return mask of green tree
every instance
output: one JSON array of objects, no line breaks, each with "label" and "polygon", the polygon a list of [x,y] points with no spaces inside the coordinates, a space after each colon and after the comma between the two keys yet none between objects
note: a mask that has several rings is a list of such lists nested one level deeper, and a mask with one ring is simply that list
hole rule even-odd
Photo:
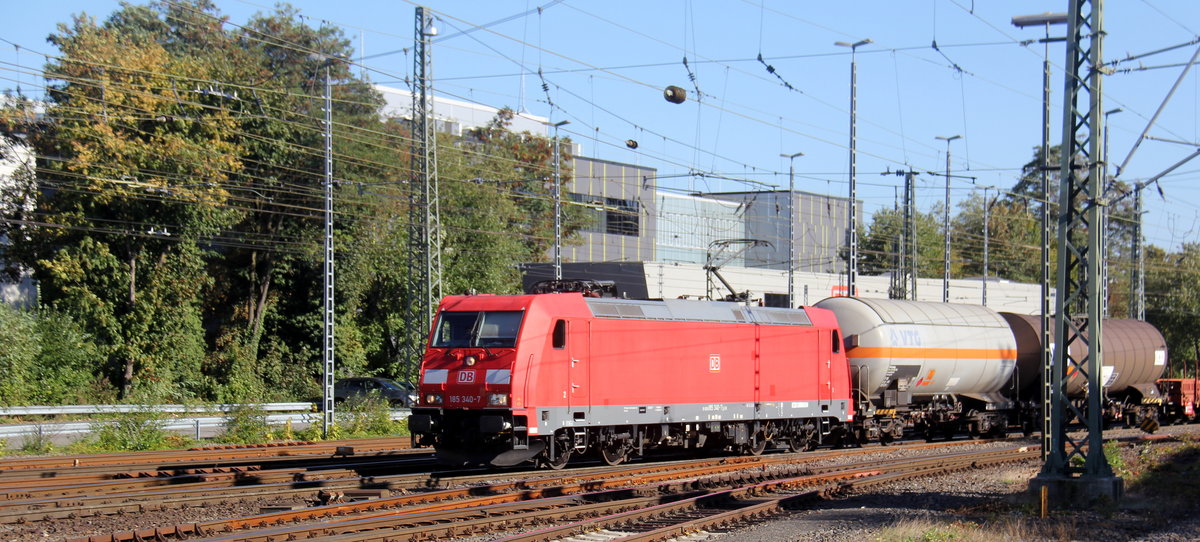
[{"label": "green tree", "polygon": [[[380,118],[381,98],[340,59],[351,56],[350,44],[338,29],[308,27],[294,8],[284,5],[234,28],[209,0],[124,5],[101,23],[79,16],[50,37],[62,54],[47,67],[52,89],[43,122],[18,105],[4,108],[0,128],[25,132],[38,157],[38,174],[21,177],[8,206],[9,260],[35,271],[45,305],[79,328],[99,359],[91,384],[110,382],[126,397],[182,399],[192,396],[228,400],[309,398],[321,368],[324,149],[322,96],[327,72],[332,82],[338,365],[344,373],[397,375],[405,300],[410,132],[407,121]],[[507,131],[513,112],[505,110],[491,125],[460,138],[438,134],[446,291],[515,292],[518,287],[517,263],[545,259],[552,232],[551,140]],[[584,222],[581,211],[568,207],[566,236]]]},{"label": "green tree", "polygon": [[188,58],[175,58],[148,33],[124,32],[125,19],[116,17],[101,25],[81,15],[49,38],[62,54],[45,68],[51,83],[46,117],[52,121],[39,123],[30,141],[39,158],[37,217],[51,225],[14,237],[10,256],[34,270],[42,284],[42,300],[86,321],[90,332],[97,334],[106,346],[105,374],[128,396],[139,386],[156,397],[187,397],[194,391],[189,384],[203,361],[204,345],[200,314],[202,293],[209,285],[199,241],[228,226],[235,215],[223,207],[229,195],[221,183],[240,165],[237,146],[226,137],[234,125],[230,112],[180,94],[180,83],[202,68]]},{"label": "green tree", "polygon": [[1153,246],[1146,247],[1146,319],[1162,331],[1167,341],[1173,370],[1178,374],[1180,369],[1200,358],[1200,243],[1184,243],[1178,253],[1169,253]]},{"label": "green tree", "polygon": [[1040,216],[1031,212],[1023,200],[1000,197],[989,197],[986,203],[981,194],[976,194],[959,204],[960,212],[952,219],[952,231],[963,255],[962,276],[983,276],[983,237],[984,205],[990,205],[988,220],[988,232],[989,276],[1022,282],[1036,282],[1040,280]]},{"label": "green tree", "polygon": [[[898,240],[904,231],[902,209],[885,209],[873,213],[865,235],[861,235],[860,250],[860,272],[864,274],[881,274],[896,270]],[[919,277],[940,277],[943,273],[943,262],[944,242],[939,208],[935,208],[929,212],[917,212],[914,218],[917,235],[917,273]],[[956,259],[957,252],[952,252],[952,259]],[[906,258],[912,253],[910,248]]]}]

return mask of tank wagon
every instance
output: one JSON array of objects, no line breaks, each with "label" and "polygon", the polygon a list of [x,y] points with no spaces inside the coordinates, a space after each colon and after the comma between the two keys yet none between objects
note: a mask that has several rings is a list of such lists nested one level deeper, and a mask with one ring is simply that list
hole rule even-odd
[{"label": "tank wagon", "polygon": [[[1167,352],[1165,339],[1154,326],[1143,321],[1123,319],[1110,319],[1103,322],[1101,382],[1105,390],[1103,417],[1107,423],[1123,422],[1131,426],[1139,426],[1143,421],[1157,419],[1164,404],[1164,397],[1156,383],[1166,369]],[[1032,404],[1040,401],[1040,377],[1043,367],[1039,317],[1004,313],[1019,346],[1017,377],[1012,396],[1023,402]],[[1066,390],[1068,397],[1082,409],[1086,401],[1087,381],[1083,374],[1072,372],[1067,375]],[[1086,354],[1083,342],[1077,342],[1071,346],[1073,357],[1082,358]]]},{"label": "tank wagon", "polygon": [[441,302],[420,371],[420,400],[408,422],[415,446],[434,446],[443,463],[509,465],[532,461],[556,469],[577,454],[592,454],[613,465],[653,448],[693,448],[759,454],[773,441],[797,450],[840,439],[855,413],[842,337],[833,313],[821,308],[783,309],[745,306],[734,303],[685,300],[646,301],[591,297],[577,292],[503,296],[495,295],[449,296]]},{"label": "tank wagon", "polygon": [[1016,403],[1002,392],[1010,385],[1016,364],[1017,344],[1005,320],[997,313],[983,306],[844,297],[823,299],[816,306],[834,311],[844,334],[860,420],[858,431],[861,438],[887,441],[901,436],[905,430],[912,430],[930,439],[966,431],[973,435],[999,434],[1006,431]]}]

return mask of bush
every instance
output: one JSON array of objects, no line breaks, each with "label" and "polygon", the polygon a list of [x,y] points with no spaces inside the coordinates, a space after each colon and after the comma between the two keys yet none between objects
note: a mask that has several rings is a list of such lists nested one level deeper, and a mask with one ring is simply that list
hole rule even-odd
[{"label": "bush", "polygon": [[228,413],[228,417],[224,424],[224,432],[221,439],[227,442],[242,444],[249,444],[266,442],[271,440],[270,429],[267,419],[267,412],[260,407],[252,404],[239,404]]},{"label": "bush", "polygon": [[9,405],[27,404],[29,392],[36,384],[33,374],[39,349],[39,341],[36,331],[36,319],[32,314],[15,309],[4,303],[0,303],[0,344],[4,345],[0,350],[0,374],[5,375],[0,380],[0,404]]},{"label": "bush", "polygon": [[74,320],[63,314],[48,310],[37,313],[15,309],[5,304],[0,304],[0,344],[6,345],[0,351],[0,370],[5,376],[0,382],[0,404],[71,404],[94,397],[88,393],[95,379],[94,370],[103,364],[100,350]]},{"label": "bush", "polygon": [[391,420],[391,411],[389,403],[376,393],[365,396],[359,396],[346,401],[335,411],[337,428],[341,438],[357,438],[373,436],[394,436],[402,433],[404,426],[402,422]]},{"label": "bush", "polygon": [[93,424],[96,446],[101,449],[112,451],[139,451],[163,449],[178,445],[181,440],[165,430],[166,417],[161,413],[145,410],[119,415],[116,419],[105,422],[97,422]]},{"label": "bush", "polygon": [[30,390],[31,402],[38,404],[68,404],[89,403],[98,397],[90,392],[96,378],[94,369],[103,365],[103,354],[100,348],[91,341],[91,337],[73,319],[62,313],[45,310],[38,315],[36,329],[41,345],[32,374],[38,385]]},{"label": "bush", "polygon": [[20,449],[23,453],[38,455],[48,454],[54,451],[53,439],[58,433],[48,430],[47,425],[38,424],[35,427],[34,432],[23,437]]}]

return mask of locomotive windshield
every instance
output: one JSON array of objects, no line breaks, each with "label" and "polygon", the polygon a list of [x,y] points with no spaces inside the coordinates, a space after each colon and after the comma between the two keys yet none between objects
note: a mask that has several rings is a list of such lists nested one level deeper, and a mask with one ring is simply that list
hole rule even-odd
[{"label": "locomotive windshield", "polygon": [[439,314],[436,330],[431,346],[435,348],[460,348],[473,347],[498,348],[515,347],[523,313],[519,311],[444,311]]}]

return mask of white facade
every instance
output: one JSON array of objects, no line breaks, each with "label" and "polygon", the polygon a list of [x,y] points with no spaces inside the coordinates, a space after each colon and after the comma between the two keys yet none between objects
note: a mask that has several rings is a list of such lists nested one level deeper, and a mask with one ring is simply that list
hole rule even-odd
[{"label": "white facade", "polygon": [[[18,138],[0,137],[0,188],[8,189],[14,182],[14,176],[23,168],[32,167],[34,158],[29,148]],[[15,306],[33,306],[36,302],[36,287],[32,280],[30,273],[26,270],[22,273],[20,282],[14,283],[0,280],[0,302]],[[6,246],[10,243],[6,236],[0,235],[0,247]],[[3,257],[3,248],[0,248],[0,257]],[[9,209],[0,209],[0,212],[7,212]],[[0,202],[1,206],[6,202]]]},{"label": "white facade", "polygon": [[[729,293],[717,280],[712,290],[705,270],[701,264],[654,261],[640,262],[563,264],[563,277],[569,279],[613,280],[616,284],[618,297],[668,299],[685,297],[722,299]],[[786,302],[787,284],[787,271],[728,266],[721,269],[719,273],[739,292],[748,292],[751,303],[766,301],[769,296]],[[986,307],[997,311],[1024,314],[1035,314],[1040,312],[1040,285],[993,280],[988,282]],[[795,272],[795,305],[810,306],[825,298],[846,295],[845,275],[809,272]],[[950,303],[982,305],[982,280],[952,279],[950,283]],[[867,298],[887,299],[891,278],[886,275],[857,277],[857,296]],[[942,280],[938,278],[920,278],[917,290],[919,301],[941,302]],[[551,264],[523,265],[525,287],[551,277]]]},{"label": "white facade", "polygon": [[[436,131],[450,133],[460,137],[465,129],[484,127],[495,118],[498,108],[436,96],[433,102],[433,115],[436,125]],[[407,90],[378,85],[374,85],[374,89],[381,94],[385,102],[380,114],[386,118],[409,119],[412,113],[412,93]],[[510,131],[517,133],[526,132],[542,136],[549,136],[548,118],[518,112],[511,121]]]}]

